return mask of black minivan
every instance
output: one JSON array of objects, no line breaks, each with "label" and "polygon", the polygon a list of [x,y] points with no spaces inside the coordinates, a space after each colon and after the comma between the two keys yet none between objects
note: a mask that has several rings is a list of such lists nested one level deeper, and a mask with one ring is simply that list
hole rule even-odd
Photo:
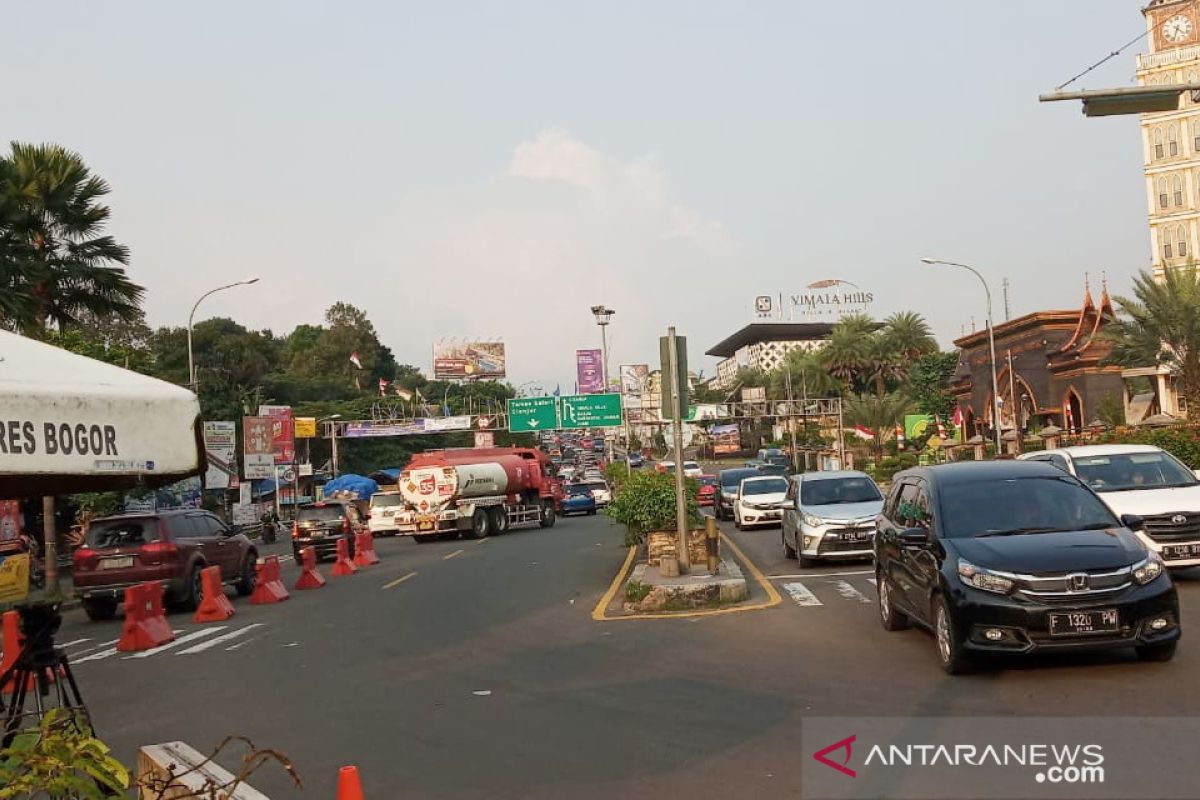
[{"label": "black minivan", "polygon": [[1181,633],[1177,592],[1160,559],[1130,530],[1140,528],[1142,520],[1129,514],[1119,520],[1089,488],[1050,464],[1023,461],[959,462],[898,472],[877,522],[874,547],[880,616],[884,628],[892,632],[916,623],[933,631],[941,666],[951,675],[969,670],[973,653],[1017,653],[1131,647],[1145,660],[1164,661],[1172,658]]}]

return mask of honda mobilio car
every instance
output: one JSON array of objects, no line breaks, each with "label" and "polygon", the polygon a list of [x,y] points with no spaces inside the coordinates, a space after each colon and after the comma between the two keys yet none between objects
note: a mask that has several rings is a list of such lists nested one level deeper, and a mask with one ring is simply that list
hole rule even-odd
[{"label": "honda mobilio car", "polygon": [[1181,631],[1177,593],[1161,559],[1132,531],[1143,523],[1132,514],[1120,519],[1084,484],[1050,464],[1024,461],[956,463],[904,471],[896,476],[878,521],[874,546],[880,617],[884,628],[893,632],[914,623],[932,630],[942,668],[952,674],[968,671],[974,654],[1068,651],[1131,647],[1143,660],[1164,661],[1173,657]]},{"label": "honda mobilio car", "polygon": [[223,582],[235,584],[239,595],[250,595],[255,587],[257,552],[248,538],[227,526],[211,513],[195,510],[123,515],[96,519],[90,523],[84,544],[75,551],[73,558],[73,582],[86,614],[93,620],[112,619],[127,587],[155,580],[163,584],[165,602],[189,611],[197,606],[201,595],[200,570],[209,566],[220,566]]}]

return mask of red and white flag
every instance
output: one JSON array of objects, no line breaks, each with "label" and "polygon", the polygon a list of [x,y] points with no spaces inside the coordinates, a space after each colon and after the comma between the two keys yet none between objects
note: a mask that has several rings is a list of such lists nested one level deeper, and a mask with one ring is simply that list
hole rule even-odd
[{"label": "red and white flag", "polygon": [[386,395],[387,386],[389,385],[389,381],[381,377],[379,379],[379,391],[381,397]]},{"label": "red and white flag", "polygon": [[937,435],[942,439],[946,439],[948,436],[946,427],[940,419],[940,417],[935,417],[936,428],[937,430]]},{"label": "red and white flag", "polygon": [[903,426],[897,425],[895,428],[895,436],[898,450],[903,450],[905,447],[905,435]]},{"label": "red and white flag", "polygon": [[1075,431],[1076,423],[1073,416],[1073,411],[1069,401],[1065,401],[1063,405],[1064,411],[1064,417],[1065,427],[1068,432]]},{"label": "red and white flag", "polygon": [[856,425],[852,430],[853,434],[859,438],[865,440],[873,440],[875,437],[875,432],[868,428],[862,425]]},{"label": "red and white flag", "polygon": [[962,428],[964,421],[964,415],[961,406],[956,404],[952,418],[952,424],[957,428]]},{"label": "red and white flag", "polygon": [[357,369],[362,370],[363,366],[358,353],[355,351],[349,355],[349,360]]}]

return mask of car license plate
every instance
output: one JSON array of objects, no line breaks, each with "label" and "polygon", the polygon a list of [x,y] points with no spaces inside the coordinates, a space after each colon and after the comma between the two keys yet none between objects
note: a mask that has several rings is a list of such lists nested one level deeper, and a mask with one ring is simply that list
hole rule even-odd
[{"label": "car license plate", "polygon": [[849,531],[843,535],[844,540],[852,542],[862,542],[867,541],[870,537],[870,532],[866,531]]},{"label": "car license plate", "polygon": [[117,558],[106,558],[101,561],[101,569],[119,569],[132,567],[134,561],[133,557],[119,557]]},{"label": "car license plate", "polygon": [[1118,629],[1118,613],[1116,609],[1105,609],[1101,610],[1058,612],[1049,612],[1049,631],[1051,636],[1064,636],[1115,633]]},{"label": "car license plate", "polygon": [[417,529],[420,531],[432,531],[434,528],[434,522],[431,520],[423,520],[418,522]]},{"label": "car license plate", "polygon": [[1200,557],[1200,543],[1188,543],[1190,544],[1172,545],[1164,545],[1162,553],[1164,560],[1176,560]]}]

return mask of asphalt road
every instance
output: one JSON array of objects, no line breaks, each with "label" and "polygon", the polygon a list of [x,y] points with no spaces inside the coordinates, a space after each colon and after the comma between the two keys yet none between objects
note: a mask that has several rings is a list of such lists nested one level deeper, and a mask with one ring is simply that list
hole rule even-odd
[{"label": "asphalt road", "polygon": [[[170,617],[180,636],[175,645],[137,658],[109,652],[121,623],[89,623],[80,611],[69,612],[61,634],[102,736],[131,764],[138,744],[182,739],[203,750],[233,732],[286,753],[295,761],[308,789],[294,793],[282,775],[268,768],[251,782],[274,797],[334,797],[337,768],[346,763],[360,766],[368,798],[622,798],[799,796],[799,772],[811,759],[798,740],[803,716],[1196,715],[1200,708],[1195,682],[1200,650],[1186,636],[1173,663],[1144,665],[1123,654],[996,663],[977,674],[952,679],[939,671],[930,635],[917,630],[888,634],[877,623],[874,588],[866,564],[802,570],[783,557],[778,528],[741,532],[722,526],[783,594],[783,604],[767,610],[676,620],[594,622],[589,614],[624,558],[620,529],[601,517],[564,519],[552,530],[519,530],[490,540],[428,543],[386,539],[376,542],[382,564],[275,606],[252,606],[239,598],[237,615],[223,626],[197,626],[185,614]],[[1200,598],[1200,577],[1182,576],[1180,582],[1185,629]],[[290,561],[283,571],[289,586],[297,571]]]}]

